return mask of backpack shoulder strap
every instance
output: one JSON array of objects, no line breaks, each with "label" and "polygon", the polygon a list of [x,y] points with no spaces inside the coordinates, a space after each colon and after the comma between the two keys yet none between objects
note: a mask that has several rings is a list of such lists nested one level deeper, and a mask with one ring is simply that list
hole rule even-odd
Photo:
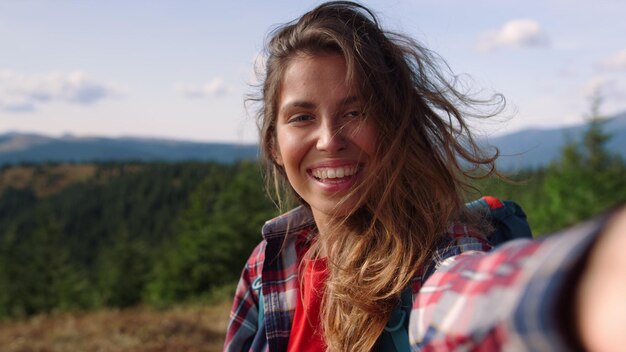
[{"label": "backpack shoulder strap", "polygon": [[253,282],[251,287],[252,289],[257,291],[258,303],[258,323],[257,328],[260,328],[264,323],[264,308],[263,299],[262,286],[261,275],[259,275]]},{"label": "backpack shoulder strap", "polygon": [[[413,302],[412,291],[411,284],[401,293],[401,299],[397,306],[394,309],[387,324],[384,329],[385,332],[389,334],[396,352],[410,352],[408,329],[409,318]],[[389,348],[382,348],[386,351],[392,350]]]}]

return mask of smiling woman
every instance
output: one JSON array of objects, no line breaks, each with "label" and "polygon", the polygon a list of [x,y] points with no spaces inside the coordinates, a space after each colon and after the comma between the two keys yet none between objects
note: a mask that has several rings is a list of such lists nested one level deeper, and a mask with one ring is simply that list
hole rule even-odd
[{"label": "smiling woman", "polygon": [[264,224],[263,239],[249,258],[238,285],[225,344],[227,351],[325,351],[488,350],[561,350],[580,347],[576,320],[579,306],[588,315],[587,294],[578,295],[579,276],[595,238],[615,215],[602,216],[583,226],[544,241],[517,240],[490,251],[506,240],[531,236],[524,212],[514,203],[486,197],[466,205],[463,195],[470,179],[494,175],[497,152],[486,154],[476,145],[465,121],[485,103],[501,107],[501,96],[480,102],[461,92],[436,63],[435,55],[409,38],[382,30],[372,12],[357,3],[340,1],[322,4],[293,22],[275,30],[268,44],[267,69],[261,92],[259,118],[261,145],[269,183],[279,195],[293,195],[302,205]]},{"label": "smiling woman", "polygon": [[[358,182],[363,180],[363,174],[368,172],[368,165],[374,161],[373,157],[376,150],[376,130],[371,120],[365,116],[363,103],[356,96],[351,84],[348,80],[345,61],[342,56],[335,54],[326,55],[301,55],[293,59],[285,71],[282,84],[276,127],[276,161],[285,171],[288,181],[301,199],[310,207],[317,224],[322,227],[329,223],[328,217],[343,216],[357,206],[356,197],[352,196],[349,201],[339,202]],[[341,209],[336,208],[341,203]]]}]

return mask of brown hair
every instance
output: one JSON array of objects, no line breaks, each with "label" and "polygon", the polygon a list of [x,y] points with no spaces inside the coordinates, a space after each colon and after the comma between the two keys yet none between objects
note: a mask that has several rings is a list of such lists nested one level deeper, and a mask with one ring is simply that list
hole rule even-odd
[{"label": "brown hair", "polygon": [[488,117],[502,110],[503,96],[497,95],[488,100],[477,100],[457,88],[457,80],[439,57],[410,38],[383,30],[372,12],[363,6],[352,2],[338,1],[323,4],[272,33],[268,44],[265,76],[262,87],[261,108],[258,115],[262,155],[266,166],[268,185],[275,189],[279,204],[287,193],[296,194],[286,180],[284,170],[275,162],[277,106],[283,74],[290,61],[297,55],[339,54],[345,59],[348,77],[366,105],[366,118],[371,119],[378,131],[378,146],[371,172],[345,199],[358,196],[358,206],[346,217],[338,220],[331,232],[319,237],[315,245],[325,247],[329,263],[329,272],[322,307],[323,332],[329,351],[372,350],[401,293],[431,256],[438,240],[452,222],[464,216],[463,194],[468,178],[482,177],[494,173],[497,149],[490,156],[483,153],[468,130],[465,119],[468,115],[480,117],[478,106],[485,105],[496,109]]}]

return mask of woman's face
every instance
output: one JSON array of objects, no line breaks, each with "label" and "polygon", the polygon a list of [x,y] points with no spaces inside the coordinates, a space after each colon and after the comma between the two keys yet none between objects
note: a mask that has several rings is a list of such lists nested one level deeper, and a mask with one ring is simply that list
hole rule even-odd
[{"label": "woman's face", "polygon": [[358,97],[355,90],[346,80],[346,64],[342,56],[334,54],[326,55],[298,55],[291,60],[284,74],[279,97],[276,130],[277,149],[274,154],[276,162],[284,168],[289,182],[302,199],[308,203],[311,208],[318,226],[328,223],[329,216],[337,216],[346,215],[350,209],[356,205],[357,198],[349,199],[337,208],[338,202],[357,184],[362,181],[370,168],[376,148],[377,132],[370,118],[366,119],[363,112],[364,104]]}]

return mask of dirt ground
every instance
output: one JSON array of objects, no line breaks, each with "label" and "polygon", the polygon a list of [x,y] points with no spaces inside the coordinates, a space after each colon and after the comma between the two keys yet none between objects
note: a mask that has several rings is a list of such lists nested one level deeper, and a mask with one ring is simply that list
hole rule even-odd
[{"label": "dirt ground", "polygon": [[0,352],[75,352],[94,351],[107,352],[130,351],[134,352],[189,351],[221,351],[228,320],[230,301],[211,306],[183,306],[161,311],[147,308],[135,308],[120,310],[104,310],[91,312],[46,314],[18,320],[0,322]]}]

